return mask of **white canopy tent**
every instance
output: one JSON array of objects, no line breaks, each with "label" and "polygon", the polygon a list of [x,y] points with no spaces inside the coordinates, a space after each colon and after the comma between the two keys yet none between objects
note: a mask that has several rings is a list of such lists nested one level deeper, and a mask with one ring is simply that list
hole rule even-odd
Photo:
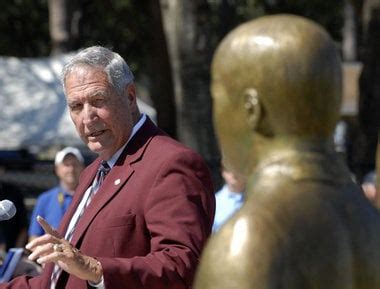
[{"label": "white canopy tent", "polygon": [[[0,119],[0,150],[8,150],[12,149],[45,147],[55,145],[72,145],[79,146],[83,145],[77,134],[69,116],[63,92],[60,81],[60,74],[64,64],[68,61],[73,54],[62,55],[62,56],[42,58],[26,58],[22,59],[13,57],[0,57],[0,102],[1,106]],[[139,99],[137,100],[141,111],[147,113],[155,122],[156,118],[156,110]]]}]

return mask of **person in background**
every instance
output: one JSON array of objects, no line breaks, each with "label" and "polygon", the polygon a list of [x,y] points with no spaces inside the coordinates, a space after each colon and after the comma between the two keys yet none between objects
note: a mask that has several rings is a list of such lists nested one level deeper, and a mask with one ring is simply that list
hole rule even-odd
[{"label": "person in background", "polygon": [[363,181],[361,185],[364,193],[367,198],[373,203],[375,202],[377,193],[376,182],[376,173],[375,171],[371,171],[364,176]]},{"label": "person in background", "polygon": [[244,194],[246,183],[243,177],[236,174],[229,170],[223,166],[222,171],[222,176],[225,182],[224,186],[216,193],[216,208],[214,221],[213,228],[213,232],[218,231],[223,224],[242,206],[244,199]]},{"label": "person in background", "polygon": [[209,169],[200,155],[170,137],[156,126],[146,114],[141,114],[137,104],[137,94],[132,72],[123,58],[118,54],[104,47],[94,46],[79,52],[64,68],[62,79],[70,116],[80,137],[90,150],[98,154],[98,158],[83,171],[72,203],[65,215],[58,230],[53,229],[42,217],[37,219],[47,233],[28,243],[25,248],[33,252],[28,257],[44,266],[43,271],[38,277],[20,276],[5,284],[0,284],[0,289],[64,289],[87,289],[92,287],[110,289],[190,289],[203,247],[211,233],[215,209],[214,190]]},{"label": "person in background", "polygon": [[84,168],[84,159],[81,153],[77,148],[71,147],[67,147],[56,153],[55,159],[55,172],[59,180],[59,185],[54,187],[47,191],[41,194],[38,198],[31,217],[29,229],[29,242],[35,238],[44,234],[44,230],[37,221],[36,218],[38,215],[42,217],[55,228],[57,229],[63,216],[70,204],[79,181],[79,177]]}]

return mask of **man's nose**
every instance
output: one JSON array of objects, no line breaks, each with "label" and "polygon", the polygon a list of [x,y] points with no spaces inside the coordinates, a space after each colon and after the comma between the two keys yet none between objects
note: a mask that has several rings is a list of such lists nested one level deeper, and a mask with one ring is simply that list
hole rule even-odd
[{"label": "man's nose", "polygon": [[84,115],[83,120],[84,124],[88,124],[94,121],[97,117],[96,108],[93,107],[93,106],[86,104],[84,107],[84,111],[83,109]]},{"label": "man's nose", "polygon": [[69,172],[73,172],[74,170],[75,169],[73,165],[67,165],[66,167],[66,171]]}]

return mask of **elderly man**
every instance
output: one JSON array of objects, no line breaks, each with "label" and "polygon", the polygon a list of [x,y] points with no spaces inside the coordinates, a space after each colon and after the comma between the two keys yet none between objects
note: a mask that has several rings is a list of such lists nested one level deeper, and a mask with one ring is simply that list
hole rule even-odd
[{"label": "elderly man", "polygon": [[131,71],[120,55],[102,47],[90,47],[77,54],[63,70],[63,83],[71,117],[80,136],[87,146],[100,156],[82,173],[72,204],[65,215],[58,230],[54,230],[41,218],[37,218],[47,233],[31,242],[25,247],[32,251],[29,258],[45,265],[42,275],[34,278],[18,277],[8,284],[0,285],[0,288],[58,288],[83,289],[91,287],[111,289],[160,288],[190,288],[201,251],[211,231],[215,203],[209,170],[199,155],[169,137],[152,123],[146,115],[141,115],[136,103],[136,91]]},{"label": "elderly man", "polygon": [[212,71],[212,89],[214,100],[215,121],[224,159],[226,166],[248,176],[247,199],[242,207],[210,241],[204,251],[195,284],[195,289],[254,288],[264,289],[347,288],[380,288],[380,250],[380,215],[350,178],[350,173],[333,148],[332,135],[339,114],[341,90],[341,65],[335,44],[322,28],[309,20],[288,14],[263,17],[241,25],[228,35],[219,46],[213,60]]},{"label": "elderly man", "polygon": [[39,224],[37,221],[37,216],[41,216],[53,227],[57,229],[64,214],[71,203],[74,193],[79,181],[79,177],[84,168],[84,159],[81,153],[77,148],[71,147],[65,147],[56,154],[54,162],[55,168],[55,172],[59,181],[58,185],[43,193],[38,198],[32,214],[29,229],[29,241],[30,241],[44,234],[43,228]]}]

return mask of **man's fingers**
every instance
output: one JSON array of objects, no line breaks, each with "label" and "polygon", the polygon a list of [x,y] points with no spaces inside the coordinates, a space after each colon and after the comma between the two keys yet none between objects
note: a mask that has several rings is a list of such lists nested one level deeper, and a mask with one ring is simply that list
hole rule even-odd
[{"label": "man's fingers", "polygon": [[41,216],[37,216],[37,220],[38,222],[47,234],[49,234],[55,237],[60,239],[61,237],[57,231],[43,218]]},{"label": "man's fingers", "polygon": [[43,245],[47,243],[56,243],[58,239],[49,234],[44,234],[43,236],[39,237],[36,238],[29,242],[25,247],[27,250],[34,251],[36,247]]},{"label": "man's fingers", "polygon": [[45,256],[51,254],[53,251],[53,243],[48,243],[35,247],[35,249],[28,257],[29,260],[37,260],[35,259],[42,257],[40,256]]}]

